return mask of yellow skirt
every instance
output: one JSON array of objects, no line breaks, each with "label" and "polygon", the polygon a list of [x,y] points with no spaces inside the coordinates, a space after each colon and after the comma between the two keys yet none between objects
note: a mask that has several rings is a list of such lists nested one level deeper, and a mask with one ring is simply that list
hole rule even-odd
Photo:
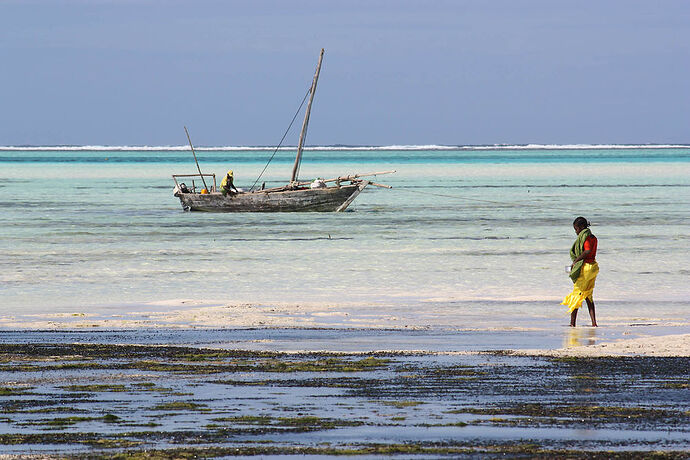
[{"label": "yellow skirt", "polygon": [[591,299],[595,285],[595,281],[599,271],[598,265],[596,262],[592,264],[588,263],[583,264],[580,275],[574,284],[573,291],[568,295],[565,298],[561,304],[569,307],[569,314],[581,307],[583,301],[588,298]]}]

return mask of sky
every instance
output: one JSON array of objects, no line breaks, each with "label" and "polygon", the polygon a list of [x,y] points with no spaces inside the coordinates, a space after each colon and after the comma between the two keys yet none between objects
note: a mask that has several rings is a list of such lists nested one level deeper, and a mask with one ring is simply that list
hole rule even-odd
[{"label": "sky", "polygon": [[[0,145],[185,145],[185,125],[197,146],[269,146],[278,144],[311,83],[321,47],[326,50],[309,126],[308,145],[640,144],[690,143],[690,1],[588,0],[575,1],[533,0],[327,0],[0,0]],[[301,115],[285,142],[296,146]]]}]

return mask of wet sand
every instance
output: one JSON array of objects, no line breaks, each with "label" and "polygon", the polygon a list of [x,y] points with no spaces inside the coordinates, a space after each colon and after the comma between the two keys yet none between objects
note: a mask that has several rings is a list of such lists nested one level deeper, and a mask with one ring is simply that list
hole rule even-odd
[{"label": "wet sand", "polygon": [[[687,398],[689,358],[679,357],[625,356],[549,356],[541,350],[523,357],[501,344],[514,339],[516,331],[441,331],[437,330],[265,329],[144,329],[97,331],[0,331],[0,452],[8,456],[21,454],[86,457],[125,454],[169,458],[268,455],[335,455],[474,458],[497,456],[512,458],[643,458],[685,458],[690,447],[690,403]],[[538,331],[521,331],[525,344],[548,343],[550,336]],[[407,341],[422,351],[372,351],[366,344],[396,348]],[[322,351],[282,352],[292,347]]]},{"label": "wet sand", "polygon": [[[83,331],[87,337],[120,333],[124,343],[141,343],[139,336],[151,336],[154,342],[276,351],[377,351],[468,352],[488,350],[510,350],[529,355],[572,356],[690,356],[690,320],[680,312],[687,311],[688,305],[680,302],[659,303],[652,308],[641,309],[636,305],[624,302],[608,302],[601,308],[598,328],[587,327],[589,320],[584,311],[576,328],[568,327],[568,317],[557,303],[552,301],[431,301],[416,305],[379,303],[299,304],[230,304],[218,301],[198,301],[179,299],[145,304],[115,305],[90,310],[24,314],[15,312],[0,316],[0,333],[7,337],[24,332],[45,330],[65,333],[63,341],[69,343]],[[218,330],[234,331],[229,342]],[[277,332],[267,334],[253,331],[271,329]]]},{"label": "wet sand", "polygon": [[428,303],[417,309],[392,305],[277,305],[229,304],[180,300],[143,305],[117,306],[97,311],[2,316],[0,324],[0,456],[75,457],[168,458],[287,455],[385,457],[534,458],[686,458],[690,443],[690,403],[687,397],[690,362],[690,327],[684,317],[625,315],[627,305],[618,306],[618,315],[601,318],[599,328],[567,326],[568,318],[548,302]]},{"label": "wet sand", "polygon": [[599,357],[622,356],[645,356],[668,357],[690,357],[690,334],[678,334],[626,339],[621,339],[616,341],[582,346],[574,346],[557,349],[529,349],[515,350],[516,354],[529,356],[534,355],[562,357]]}]

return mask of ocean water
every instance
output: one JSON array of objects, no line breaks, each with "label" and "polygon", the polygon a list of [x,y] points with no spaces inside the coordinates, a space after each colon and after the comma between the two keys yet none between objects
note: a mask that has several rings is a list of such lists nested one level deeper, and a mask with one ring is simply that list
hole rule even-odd
[{"label": "ocean water", "polygon": [[[599,241],[598,261],[601,269],[595,294],[600,318],[624,315],[687,324],[690,294],[690,147],[602,146],[428,147],[316,148],[305,151],[300,179],[396,169],[397,173],[376,178],[394,189],[366,188],[346,213],[185,213],[173,193],[172,174],[196,173],[191,152],[183,148],[0,148],[0,250],[3,268],[0,272],[0,315],[96,311],[183,299],[224,303],[288,304],[311,303],[409,311],[410,318],[429,308],[451,312],[456,319],[467,312],[467,325],[496,318],[494,309],[534,322],[542,318],[566,317],[558,302],[573,287],[564,270],[575,235],[571,223],[578,214],[588,218]],[[227,169],[234,169],[237,187],[251,187],[273,151],[259,148],[208,148],[197,151],[202,170],[222,176]],[[288,181],[295,149],[281,149],[260,181],[272,187]]]}]

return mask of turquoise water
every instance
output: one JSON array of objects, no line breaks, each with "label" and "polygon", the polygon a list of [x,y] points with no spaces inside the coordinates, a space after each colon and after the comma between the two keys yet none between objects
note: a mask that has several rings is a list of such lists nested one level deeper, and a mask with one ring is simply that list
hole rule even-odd
[{"label": "turquoise water", "polygon": [[[306,151],[300,177],[306,179],[396,169],[397,173],[376,179],[394,189],[367,188],[345,213],[244,214],[185,213],[172,193],[172,174],[196,172],[190,152],[176,149],[125,150],[0,150],[0,207],[4,216],[0,239],[4,268],[0,273],[0,314],[84,311],[180,299],[227,303],[315,303],[408,307],[411,314],[432,304],[471,305],[474,322],[486,301],[501,301],[509,311],[511,302],[534,302],[537,307],[513,313],[530,317],[564,315],[557,303],[573,286],[564,272],[574,234],[571,223],[578,214],[588,217],[600,242],[598,258],[601,270],[595,294],[603,317],[606,305],[646,317],[686,320],[690,289],[690,148],[635,148],[584,149],[531,148],[366,149],[319,149]],[[198,152],[202,170],[220,175],[234,168],[237,186],[250,187],[273,151],[257,149],[202,150]],[[279,151],[262,179],[269,186],[287,182],[295,152]]]}]

